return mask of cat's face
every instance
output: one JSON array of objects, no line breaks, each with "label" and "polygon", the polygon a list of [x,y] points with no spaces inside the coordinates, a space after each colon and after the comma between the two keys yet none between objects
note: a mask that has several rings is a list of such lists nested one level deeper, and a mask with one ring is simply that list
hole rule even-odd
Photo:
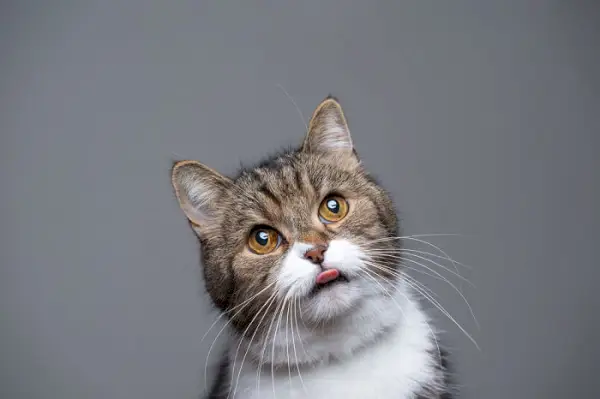
[{"label": "cat's face", "polygon": [[173,183],[178,200],[201,242],[206,288],[217,306],[228,313],[236,327],[250,331],[267,327],[272,316],[286,306],[298,306],[305,323],[325,323],[350,312],[362,302],[376,295],[384,295],[397,274],[385,254],[400,244],[393,238],[397,235],[397,220],[390,198],[365,172],[354,150],[345,118],[338,102],[329,97],[317,108],[311,120],[308,133],[301,149],[278,156],[252,169],[242,171],[236,179],[229,179],[195,161],[183,161],[176,163],[173,169]]}]

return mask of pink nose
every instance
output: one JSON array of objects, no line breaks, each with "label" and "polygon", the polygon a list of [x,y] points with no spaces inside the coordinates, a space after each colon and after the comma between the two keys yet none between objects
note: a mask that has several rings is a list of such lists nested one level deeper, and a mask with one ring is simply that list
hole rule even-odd
[{"label": "pink nose", "polygon": [[315,264],[316,264],[320,265],[324,260],[324,256],[327,249],[327,245],[316,245],[304,253],[304,258],[305,258]]}]

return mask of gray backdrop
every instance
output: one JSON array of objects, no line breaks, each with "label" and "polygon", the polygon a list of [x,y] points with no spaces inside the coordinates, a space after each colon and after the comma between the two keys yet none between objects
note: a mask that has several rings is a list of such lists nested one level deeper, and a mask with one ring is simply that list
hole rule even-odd
[{"label": "gray backdrop", "polygon": [[431,239],[454,257],[474,268],[461,270],[476,288],[461,284],[482,328],[478,329],[461,297],[448,285],[432,279],[422,280],[438,293],[444,306],[479,343],[480,351],[450,321],[439,315],[446,342],[452,347],[464,398],[545,398],[600,397],[597,381],[600,326],[596,287],[600,272],[597,256],[600,193],[598,182],[600,71],[598,6],[592,1],[305,1],[301,2],[105,1],[2,1],[0,16],[0,189],[1,195],[0,286],[0,398],[196,398],[203,388],[203,363],[216,331],[201,343],[201,338],[214,319],[203,291],[196,243],[172,195],[168,173],[172,158],[195,158],[225,173],[233,173],[241,161],[251,162],[279,147],[300,142],[304,133],[303,121],[280,86],[288,90],[306,119],[326,94],[336,93],[345,107],[356,144],[367,166],[385,182],[399,204],[407,233],[460,233]]}]

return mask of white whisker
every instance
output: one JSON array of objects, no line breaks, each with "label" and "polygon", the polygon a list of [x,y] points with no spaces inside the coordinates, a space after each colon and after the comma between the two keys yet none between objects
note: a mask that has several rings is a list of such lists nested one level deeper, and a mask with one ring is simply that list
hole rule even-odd
[{"label": "white whisker", "polygon": [[480,347],[474,338],[463,328],[461,324],[457,322],[455,318],[451,316],[447,310],[434,298],[422,290],[421,288],[414,284],[414,279],[412,282],[407,279],[406,282],[424,297],[431,303],[461,330],[465,335],[475,346],[480,351]]},{"label": "white whisker", "polygon": [[[219,336],[232,321],[244,308],[250,304],[252,300],[275,284],[273,283],[267,286],[249,299],[242,302],[242,304],[235,306],[237,307],[243,304],[243,306],[232,316],[229,319],[220,330],[217,334],[210,347],[209,348],[206,358],[204,370],[204,374],[205,386],[208,386],[208,380],[207,376],[208,372],[208,361],[210,357],[211,352]],[[212,328],[216,322],[216,320],[211,327]]]},{"label": "white whisker", "polygon": [[232,383],[233,381],[233,372],[235,372],[235,364],[237,357],[238,352],[240,348],[242,342],[247,332],[251,325],[258,316],[262,313],[263,314],[252,335],[249,342],[248,342],[246,350],[241,362],[241,364],[236,381],[235,388],[233,392],[233,396],[235,397],[235,395],[244,363],[252,343],[261,325],[271,306],[275,301],[276,297],[276,293],[274,291],[269,298],[265,302],[253,318],[241,337],[237,348],[232,367]]},{"label": "white whisker", "polygon": [[432,272],[441,280],[450,285],[458,294],[465,303],[466,304],[478,330],[480,329],[480,325],[470,304],[460,289],[445,277],[435,270],[420,262],[407,258],[408,255],[428,262],[439,267],[448,272],[455,275],[472,286],[475,287],[470,281],[458,273],[458,269],[456,268],[456,273],[450,270],[439,263],[423,256],[409,252],[399,255],[374,251],[365,251],[366,254],[388,258],[395,259],[401,262],[410,262],[426,269]]},{"label": "white whisker", "polygon": [[264,338],[264,343],[263,347],[259,361],[257,376],[257,390],[260,394],[260,377],[264,363],[263,360],[271,330],[271,329],[276,318],[277,313],[279,309],[283,307],[284,303],[285,302],[281,302],[276,308],[270,323],[267,333]]},{"label": "white whisker", "polygon": [[[201,342],[205,339],[208,334],[221,318],[227,314],[240,307],[248,304],[255,298],[270,288],[275,284],[273,282],[267,286],[254,295],[248,299],[237,305],[232,308],[220,313],[220,314],[205,333],[199,342]],[[232,316],[233,319],[239,312]]]},{"label": "white whisker", "polygon": [[[449,312],[440,304],[438,300],[417,285],[413,284],[417,281],[415,280],[411,281],[411,278],[406,278],[404,281],[412,287],[431,303],[451,321],[466,335],[468,339],[472,341],[477,348],[480,349],[477,343],[471,335],[457,322],[455,318],[451,316]],[[374,263],[369,263],[370,266],[374,267],[386,272],[390,272],[388,269]]]},{"label": "white whisker", "polygon": [[419,262],[409,259],[403,259],[409,261],[426,269],[438,276],[444,281],[450,285],[460,296],[467,306],[475,323],[477,328],[480,329],[480,326],[478,321],[470,304],[464,295],[455,285],[442,275],[436,271]]},{"label": "white whisker", "polygon": [[282,304],[283,304],[279,312],[278,320],[275,327],[273,340],[271,352],[271,375],[273,392],[274,398],[276,398],[275,377],[275,350],[276,338],[277,334],[284,310],[288,300],[287,295],[283,300]]},{"label": "white whisker", "polygon": [[[467,279],[458,273],[455,272],[442,265],[439,263],[425,257],[416,254],[410,253],[406,253],[402,255],[398,255],[385,253],[375,253],[374,256],[390,258],[400,260],[404,260],[413,261],[405,257],[408,256],[412,256],[429,262],[454,275],[460,279],[464,281],[475,288],[473,284]],[[365,251],[368,255],[373,255],[367,251]]]},{"label": "white whisker", "polygon": [[[400,279],[405,278],[413,278],[409,274],[389,268],[387,265],[370,261],[364,261],[367,265],[378,269],[387,273],[391,274],[395,277]],[[424,286],[423,287],[431,296],[437,297],[437,295],[430,289]],[[429,274],[426,272],[417,269],[410,269],[412,270],[418,271],[434,278],[439,278],[439,277]]]},{"label": "white whisker", "polygon": [[433,257],[449,261],[470,270],[474,269],[472,267],[463,263],[459,262],[454,259],[448,258],[431,252],[406,248],[370,248],[368,247],[363,250],[374,253],[380,253],[400,254],[410,252]]},{"label": "white whisker", "polygon": [[383,241],[392,240],[401,240],[405,239],[415,241],[429,246],[435,249],[445,256],[448,260],[452,262],[454,267],[458,274],[457,262],[450,257],[444,250],[437,246],[425,240],[420,239],[416,237],[424,237],[447,236],[454,236],[460,234],[420,234],[418,235],[405,236],[397,237],[386,237],[381,239],[369,241],[367,244],[370,244]]},{"label": "white whisker", "polygon": [[285,331],[285,335],[286,349],[288,368],[288,375],[290,387],[290,391],[292,388],[292,376],[291,372],[292,368],[290,362],[290,355],[289,348],[290,350],[288,331],[288,326],[290,318],[290,312],[291,306],[289,306],[288,305],[286,314]]},{"label": "white whisker", "polygon": [[[371,275],[370,274],[367,269],[364,269],[363,272],[366,272],[368,276],[382,288],[390,299],[393,301],[398,308],[402,314],[403,317],[406,321],[406,317],[401,307],[397,302],[394,297],[390,294],[388,290],[383,287],[377,280],[376,278]],[[428,321],[425,321],[437,348],[438,354],[441,359],[441,349],[440,349],[438,341],[435,334],[432,329]],[[407,299],[408,301],[408,299],[404,293],[400,294]]]},{"label": "white whisker", "polygon": [[296,329],[301,343],[302,343],[302,339],[298,328],[296,306],[298,301],[296,297],[293,297],[293,318],[294,320],[291,325],[292,339],[293,350],[295,355],[297,372],[302,386],[305,393],[307,393],[306,387],[303,380],[300,370],[300,367],[295,343],[294,330],[294,322],[296,325]]},{"label": "white whisker", "polygon": [[292,103],[295,107],[303,123],[306,130],[308,131],[308,126],[300,108],[299,107],[292,97],[285,89],[281,84],[277,84],[278,87],[283,91],[286,96]]}]

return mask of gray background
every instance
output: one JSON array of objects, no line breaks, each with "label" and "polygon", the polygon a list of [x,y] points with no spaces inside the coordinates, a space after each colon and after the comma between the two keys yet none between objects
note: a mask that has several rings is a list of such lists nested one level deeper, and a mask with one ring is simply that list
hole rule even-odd
[{"label": "gray background", "polygon": [[0,16],[0,209],[0,398],[195,398],[202,391],[204,359],[215,334],[200,340],[214,319],[203,291],[196,243],[171,193],[168,171],[172,158],[195,158],[227,174],[281,146],[298,143],[304,135],[302,119],[279,85],[291,94],[305,118],[328,92],[338,95],[345,107],[356,144],[368,167],[386,183],[401,209],[407,233],[459,233],[463,235],[434,238],[454,257],[474,267],[466,275],[477,287],[462,285],[482,328],[477,329],[464,302],[447,284],[422,279],[440,295],[442,303],[480,344],[480,352],[452,323],[438,316],[454,355],[464,398],[600,397],[597,381],[600,327],[596,287],[600,272],[597,257],[600,192],[598,183],[600,110],[599,7],[592,1],[427,1],[175,2],[137,0],[120,2],[3,1]]}]

